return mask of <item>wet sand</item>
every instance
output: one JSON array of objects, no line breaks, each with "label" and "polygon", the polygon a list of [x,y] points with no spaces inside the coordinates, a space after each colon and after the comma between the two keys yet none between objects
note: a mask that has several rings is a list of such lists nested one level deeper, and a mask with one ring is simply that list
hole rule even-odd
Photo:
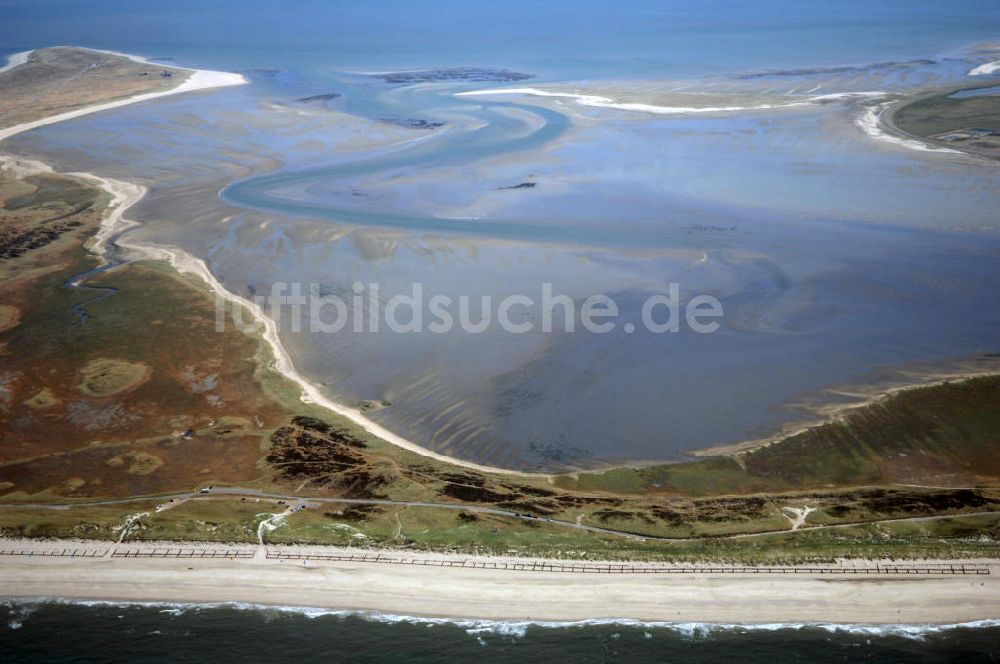
[{"label": "wet sand", "polygon": [[[203,261],[178,248],[118,239],[115,243],[142,258],[168,261],[179,273],[192,275],[202,280],[214,296],[250,311],[260,330],[262,340],[269,346],[274,358],[273,369],[300,387],[302,402],[320,405],[350,420],[368,432],[401,448],[453,464],[487,472],[500,472],[517,475],[523,473],[486,466],[438,454],[411,442],[365,417],[359,410],[342,405],[325,396],[299,373],[279,338],[277,325],[267,316],[259,305],[226,290]],[[169,95],[248,83],[242,75],[202,70],[184,70],[192,73],[180,85],[165,91],[137,95],[23,123],[0,130],[0,140],[40,127],[97,112]],[[111,244],[124,230],[140,224],[124,217],[126,211],[143,198],[148,188],[133,183],[101,177],[91,173],[78,172],[69,174],[94,182],[111,196],[108,215],[102,222],[100,230],[90,244],[90,249],[106,263],[110,261]],[[13,169],[21,176],[52,171],[51,167],[39,161],[19,160],[15,157],[3,156],[0,165]],[[30,51],[11,58],[11,68],[24,63]],[[144,58],[116,53],[139,62],[147,62]]]}]

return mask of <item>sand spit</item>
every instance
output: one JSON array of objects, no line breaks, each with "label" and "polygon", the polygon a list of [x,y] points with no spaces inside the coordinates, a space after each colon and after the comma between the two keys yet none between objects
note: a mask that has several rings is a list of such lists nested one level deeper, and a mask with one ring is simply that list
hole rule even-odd
[{"label": "sand spit", "polygon": [[[583,106],[665,115],[682,115],[712,113],[732,113],[799,108],[840,101],[876,100],[890,96],[888,92],[874,91],[833,93],[812,96],[784,102],[753,105],[707,106],[667,106],[639,103],[629,103],[619,102],[609,97],[596,95],[544,90],[536,88],[499,88],[456,93],[457,96],[500,95],[512,94],[542,97],[571,99]],[[919,151],[940,153],[963,154],[958,151],[895,135],[885,130],[881,120],[883,113],[898,102],[890,101],[879,103],[869,103],[855,119],[855,124],[868,136],[876,140]],[[1000,70],[1000,61],[974,69],[969,75],[991,73],[993,64]]]},{"label": "sand spit", "polygon": [[[929,364],[907,371],[901,371],[898,377],[887,384],[869,384],[847,385],[824,390],[827,399],[821,401],[821,405],[809,404],[788,404],[809,413],[808,419],[787,424],[774,434],[766,437],[692,450],[687,453],[697,457],[734,456],[777,443],[828,423],[842,420],[846,417],[869,406],[880,403],[900,393],[1000,374],[1000,359],[989,357],[981,357],[974,359],[957,362],[952,365]],[[839,401],[831,403],[828,398],[835,398]],[[850,400],[844,404],[843,399]]]},{"label": "sand spit", "polygon": [[[167,96],[188,92],[192,92],[245,84],[249,82],[242,74],[205,70],[199,70],[167,66],[163,68],[191,72],[191,75],[177,86],[168,90],[142,94],[109,102],[94,105],[6,128],[0,130],[0,141],[20,133],[48,125],[103,111],[122,107]],[[11,69],[26,62],[32,50],[12,56],[4,70]],[[145,59],[123,54],[114,53],[131,59],[137,62],[148,63]]]},{"label": "sand spit", "polygon": [[457,93],[456,96],[499,95],[513,94],[530,96],[573,99],[579,104],[585,106],[658,114],[673,115],[754,111],[810,106],[824,102],[856,98],[879,97],[887,94],[883,92],[855,92],[826,94],[792,101],[744,106],[667,106],[639,103],[620,102],[608,97],[597,95],[544,90],[536,88],[500,88]]},{"label": "sand spit", "polygon": [[[118,247],[134,251],[134,257],[168,261],[178,272],[198,277],[218,299],[248,311],[261,329],[261,336],[271,349],[274,360],[273,368],[300,388],[302,402],[319,406],[345,417],[371,434],[403,449],[447,463],[483,472],[517,476],[544,477],[548,475],[483,465],[437,453],[404,438],[370,419],[361,411],[336,402],[325,395],[296,369],[278,334],[277,326],[260,305],[226,290],[210,271],[204,261],[176,247],[138,242],[122,236],[125,231],[140,224],[124,217],[126,211],[143,197],[147,190],[143,185],[101,177],[91,173],[68,173],[72,175],[91,180],[110,194],[109,212],[89,245],[90,249],[107,264],[112,248]],[[540,90],[536,88],[504,88],[458,93],[458,96],[513,94],[571,98],[584,105],[666,114],[741,111],[817,104],[827,101],[881,97],[886,92],[860,92],[825,94],[787,103],[758,106],[708,107],[669,107],[644,104],[621,104],[607,97]],[[202,70],[184,69],[194,73],[174,89],[149,93],[52,116],[0,130],[0,141],[25,131],[89,114],[170,95],[249,83],[241,74]],[[859,119],[859,124],[871,136],[917,149],[941,152],[956,152],[894,137],[884,132],[879,125],[879,117],[885,105],[872,105]],[[10,155],[0,155],[0,166],[12,170],[20,176],[53,170],[42,162],[20,159]],[[700,450],[695,455],[733,454],[740,451],[766,445],[797,431],[791,431],[772,438]],[[10,69],[26,61],[32,51],[12,55],[6,69]],[[101,51],[149,64],[144,58],[111,51]]]},{"label": "sand spit", "polygon": [[954,154],[965,154],[957,150],[941,147],[922,141],[900,137],[885,130],[883,126],[882,118],[883,114],[895,106],[897,102],[888,102],[869,106],[856,118],[855,123],[867,136],[879,141],[889,143],[917,151]]},{"label": "sand spit", "polygon": [[989,75],[1000,70],[1000,60],[980,65],[972,69],[968,73],[969,76],[974,76]]}]

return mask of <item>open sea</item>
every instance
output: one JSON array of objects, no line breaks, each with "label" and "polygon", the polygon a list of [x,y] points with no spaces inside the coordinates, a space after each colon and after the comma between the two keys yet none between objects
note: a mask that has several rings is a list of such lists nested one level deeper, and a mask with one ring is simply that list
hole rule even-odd
[{"label": "open sea", "polygon": [[[427,291],[453,295],[536,294],[543,281],[576,299],[595,293],[613,294],[626,317],[636,315],[643,299],[677,281],[685,294],[712,293],[726,306],[724,328],[712,335],[509,335],[489,330],[481,335],[308,334],[284,328],[282,337],[301,370],[334,399],[392,403],[370,417],[421,445],[475,461],[528,469],[679,458],[690,449],[760,437],[805,416],[796,404],[819,402],[835,386],[889,380],[898,370],[999,352],[1000,304],[1000,171],[993,165],[876,140],[862,131],[863,95],[791,110],[659,117],[527,98],[454,97],[455,93],[506,84],[455,80],[402,87],[378,76],[387,72],[456,67],[500,68],[534,75],[518,85],[610,85],[655,81],[665,90],[719,93],[754,104],[772,94],[902,93],[964,82],[971,67],[1000,58],[1000,4],[995,0],[773,0],[579,0],[300,2],[0,0],[0,55],[58,43],[118,50],[184,66],[243,72],[251,85],[145,103],[28,132],[4,143],[3,150],[49,162],[60,170],[93,172],[152,185],[134,212],[137,239],[178,246],[204,260],[227,288],[248,297],[280,282],[318,283],[323,293],[346,293],[353,283],[378,281],[386,298],[420,281]],[[995,661],[1000,655],[1000,629],[994,624],[947,627],[768,626],[755,628],[621,623],[556,625],[453,622],[242,607],[191,607],[17,602],[0,606],[0,662],[171,661],[735,661]],[[333,92],[332,114],[296,101]],[[433,133],[411,126],[420,121],[444,125]]]},{"label": "open sea", "polygon": [[241,606],[198,606],[55,602],[0,605],[0,661],[9,662],[382,662],[679,662],[884,662],[994,662],[1000,652],[1000,628],[995,623],[939,627],[901,626],[767,625],[752,627],[687,624],[643,624],[629,621],[561,624],[505,623],[470,620],[448,621],[389,616]]}]

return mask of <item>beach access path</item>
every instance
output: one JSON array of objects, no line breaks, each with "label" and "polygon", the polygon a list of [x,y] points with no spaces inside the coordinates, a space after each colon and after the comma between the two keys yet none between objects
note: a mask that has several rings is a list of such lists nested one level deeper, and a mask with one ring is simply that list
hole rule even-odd
[{"label": "beach access path", "polygon": [[806,525],[805,520],[814,509],[808,506],[801,508],[787,508],[798,514],[787,530],[769,530],[711,536],[680,537],[625,531],[583,523],[581,519],[571,521],[530,513],[518,512],[480,504],[434,502],[369,498],[318,497],[279,493],[246,487],[214,487],[209,490],[204,490],[110,498],[85,499],[68,502],[19,502],[0,503],[0,509],[31,509],[60,511],[89,506],[124,505],[145,501],[163,501],[156,511],[190,500],[206,500],[218,497],[237,497],[273,500],[294,503],[293,507],[314,508],[326,504],[365,505],[390,505],[394,506],[453,510],[507,517],[523,521],[538,522],[600,534],[639,540],[674,542],[693,542],[708,539],[738,539],[762,537],[792,531],[840,529],[866,524],[900,522],[922,522],[970,516],[996,515],[1000,512],[987,511],[947,514],[894,517],[864,521]]}]

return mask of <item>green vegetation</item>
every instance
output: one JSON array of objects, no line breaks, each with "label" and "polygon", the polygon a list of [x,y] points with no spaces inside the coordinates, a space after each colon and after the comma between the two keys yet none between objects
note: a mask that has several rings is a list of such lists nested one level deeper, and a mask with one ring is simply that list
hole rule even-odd
[{"label": "green vegetation", "polygon": [[70,538],[109,540],[117,540],[127,514],[153,510],[156,503],[152,501],[139,501],[125,505],[94,506],[86,505],[64,510],[53,510],[33,508],[4,506],[0,511],[0,535],[7,537]]},{"label": "green vegetation", "polygon": [[903,484],[933,486],[963,486],[996,485],[1000,470],[1000,376],[992,375],[902,391],[849,412],[837,420],[811,428],[773,444],[731,457],[635,469],[622,469],[560,477],[556,485],[571,490],[601,490],[622,493],[677,493],[696,496],[766,492],[879,484]]},{"label": "green vegetation", "polygon": [[[995,86],[979,85],[915,100],[898,108],[889,120],[902,131],[944,146],[995,159],[1000,157],[1000,95],[996,94]],[[976,96],[953,96],[957,92],[970,92],[983,90],[984,94]]]},{"label": "green vegetation", "polygon": [[[829,561],[839,558],[932,558],[995,557],[1000,553],[1000,514],[959,516],[780,532],[757,536],[666,542],[633,539],[589,533],[551,524],[444,509],[394,506],[322,506],[293,513],[264,536],[268,544],[310,543],[345,546],[361,549],[375,548],[579,559],[674,561],[718,561],[765,564]],[[0,535],[9,536],[117,539],[127,516],[148,511],[131,527],[126,541],[158,540],[256,543],[259,522],[286,509],[273,500],[208,499],[190,501],[157,513],[149,501],[114,507],[81,507],[70,510],[0,509]]]}]

